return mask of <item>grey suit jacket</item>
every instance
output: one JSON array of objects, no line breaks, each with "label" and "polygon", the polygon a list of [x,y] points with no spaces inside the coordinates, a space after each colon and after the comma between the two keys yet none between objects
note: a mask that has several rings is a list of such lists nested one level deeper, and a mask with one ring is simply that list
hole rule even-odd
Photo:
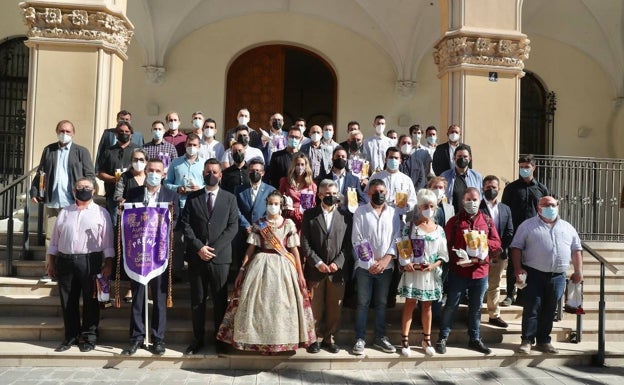
[{"label": "grey suit jacket", "polygon": [[349,215],[345,215],[336,208],[334,213],[329,231],[328,232],[321,206],[320,204],[315,207],[304,212],[301,231],[301,247],[303,255],[307,257],[304,269],[304,275],[308,281],[320,281],[326,274],[319,272],[315,265],[321,261],[328,265],[334,263],[338,266],[339,270],[335,273],[329,275],[331,282],[343,282],[345,278],[345,274],[343,270],[345,259],[345,255],[351,256],[351,241],[350,243],[351,224]]}]

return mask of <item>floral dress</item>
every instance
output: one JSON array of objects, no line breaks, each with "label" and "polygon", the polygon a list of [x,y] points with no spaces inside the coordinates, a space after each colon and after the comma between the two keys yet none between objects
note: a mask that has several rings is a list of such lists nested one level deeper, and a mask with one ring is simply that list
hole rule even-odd
[{"label": "floral dress", "polygon": [[[269,353],[295,350],[300,347],[306,347],[316,340],[313,315],[307,290],[301,290],[298,283],[297,270],[290,260],[276,252],[269,243],[265,241],[256,226],[246,241],[260,248],[247,265],[246,274],[240,288],[236,289],[218,332],[217,339],[233,345],[236,349]],[[299,247],[299,238],[294,223],[289,219],[285,219],[280,227],[270,227],[273,232],[286,248]]]},{"label": "floral dress", "polygon": [[[421,301],[434,301],[439,300],[442,296],[442,268],[438,267],[430,271],[423,271],[419,270],[412,272],[403,272],[399,285],[398,292],[400,296]],[[410,230],[410,239],[415,239],[418,237],[424,237],[424,251],[423,255],[427,263],[431,264],[435,263],[438,259],[448,262],[448,256],[447,245],[444,231],[442,227],[438,225],[432,232],[427,233],[414,224]]]}]

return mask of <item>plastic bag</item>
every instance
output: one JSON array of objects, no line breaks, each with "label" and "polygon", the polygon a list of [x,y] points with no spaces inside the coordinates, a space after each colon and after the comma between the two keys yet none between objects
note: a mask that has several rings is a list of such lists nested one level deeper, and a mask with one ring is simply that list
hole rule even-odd
[{"label": "plastic bag", "polygon": [[567,281],[565,295],[565,304],[564,308],[565,312],[573,314],[586,314],[582,307],[583,297],[583,281],[575,284],[569,278]]}]

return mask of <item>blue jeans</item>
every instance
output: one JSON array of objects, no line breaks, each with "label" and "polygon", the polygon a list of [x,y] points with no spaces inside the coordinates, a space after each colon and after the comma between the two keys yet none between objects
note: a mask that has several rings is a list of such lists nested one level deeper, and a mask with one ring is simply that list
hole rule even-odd
[{"label": "blue jeans", "polygon": [[362,268],[356,268],[356,275],[357,299],[357,305],[355,319],[355,329],[356,339],[365,339],[366,325],[370,303],[374,288],[375,300],[375,338],[380,338],[386,336],[386,322],[385,324],[387,299],[390,286],[392,279],[392,269],[386,269],[380,274],[373,275],[369,271]]},{"label": "blue jeans", "polygon": [[527,266],[523,266],[527,273],[527,286],[523,289],[524,303],[522,318],[522,339],[541,344],[546,343],[550,343],[551,339],[550,334],[551,334],[556,307],[562,296],[565,288],[566,278],[565,273],[545,273]]},{"label": "blue jeans", "polygon": [[452,329],[452,325],[461,299],[467,289],[469,302],[468,309],[468,334],[471,341],[480,340],[480,332],[481,309],[485,292],[488,286],[488,276],[478,279],[474,279],[462,277],[458,275],[451,270],[448,277],[448,287],[447,300],[442,312],[439,339],[447,339]]}]

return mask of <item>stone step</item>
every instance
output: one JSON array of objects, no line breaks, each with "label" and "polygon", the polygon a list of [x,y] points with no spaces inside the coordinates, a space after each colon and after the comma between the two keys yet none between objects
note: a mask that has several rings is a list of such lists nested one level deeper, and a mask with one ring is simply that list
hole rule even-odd
[{"label": "stone step", "polygon": [[[555,344],[561,350],[557,356],[535,352],[528,355],[521,355],[514,352],[518,344],[505,344],[493,347],[493,353],[487,356],[461,347],[448,347],[447,354],[425,357],[420,348],[412,348],[412,355],[408,359],[397,354],[388,354],[366,347],[364,356],[354,356],[345,348],[335,355],[324,351],[316,354],[307,353],[304,349],[270,356],[236,351],[226,354],[216,354],[213,345],[208,345],[199,355],[187,356],[183,353],[188,345],[181,343],[168,343],[166,353],[162,356],[154,356],[146,350],[140,350],[132,357],[119,356],[124,346],[97,345],[93,352],[81,353],[76,346],[62,353],[57,353],[52,350],[59,344],[55,341],[21,342],[6,341],[0,343],[0,366],[9,367],[27,366],[32,367],[82,367],[147,369],[151,370],[162,369],[210,370],[229,369],[252,370],[304,370],[312,375],[321,370],[419,369],[435,369],[485,367],[489,368],[538,366],[542,367],[591,365],[593,356],[598,349],[594,342],[584,342],[577,344]],[[609,342],[606,347],[605,363],[609,366],[620,367],[624,365],[624,343],[613,343]],[[422,380],[429,384],[432,380],[427,376]],[[245,380],[243,371],[240,380]]]},{"label": "stone step", "polygon": [[[46,255],[46,246],[29,245],[28,250],[24,250],[22,244],[18,244],[17,246],[13,248],[14,256],[14,260],[30,260],[45,261]],[[0,258],[5,259],[7,255],[7,246],[0,245]],[[34,242],[31,238],[31,243]]]}]

